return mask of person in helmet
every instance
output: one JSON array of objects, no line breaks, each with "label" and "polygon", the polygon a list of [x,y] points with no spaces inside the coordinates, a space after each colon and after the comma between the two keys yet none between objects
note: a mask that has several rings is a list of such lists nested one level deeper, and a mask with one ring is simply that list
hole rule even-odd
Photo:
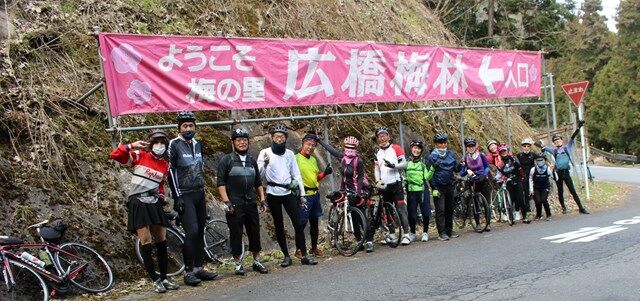
[{"label": "person in helmet", "polygon": [[[138,235],[141,245],[140,250],[143,260],[144,267],[153,282],[154,291],[162,294],[168,290],[174,290],[180,288],[167,277],[168,260],[166,236],[166,227],[169,223],[163,211],[164,197],[164,185],[169,169],[167,153],[168,140],[165,132],[161,130],[154,130],[149,135],[147,141],[138,141],[127,144],[121,144],[111,152],[110,159],[131,166],[133,170],[131,182],[132,186],[126,204],[128,215],[128,221],[127,230]],[[154,246],[151,242],[155,242],[159,269],[159,276],[155,270],[155,265],[152,255]]]},{"label": "person in helmet", "polygon": [[[382,127],[375,130],[375,135],[379,148],[375,156],[374,166],[375,168],[375,179],[378,186],[383,185],[382,196],[385,202],[395,203],[401,222],[402,227],[405,234],[401,240],[401,245],[408,245],[412,242],[408,220],[408,213],[404,196],[403,181],[401,171],[406,169],[407,162],[403,148],[400,145],[391,143],[391,139],[388,128]],[[389,240],[395,240],[395,237],[388,237]]]},{"label": "person in helmet", "polygon": [[[322,145],[332,156],[340,160],[340,167],[339,172],[341,176],[340,187],[340,191],[353,191],[358,197],[355,207],[366,213],[367,207],[366,200],[368,197],[368,191],[369,185],[365,171],[364,162],[358,153],[359,140],[353,136],[345,136],[342,143],[343,148],[342,152],[331,145],[323,141],[316,136],[316,141]],[[367,253],[373,252],[373,245],[372,241],[373,235],[369,238],[369,232],[367,232],[368,238],[368,242],[364,245]],[[354,224],[356,238],[360,239],[362,234],[357,232],[361,228]]]},{"label": "person in helmet", "polygon": [[266,212],[266,203],[257,162],[248,152],[249,144],[249,132],[243,128],[235,128],[231,134],[231,139],[233,151],[225,155],[221,158],[217,168],[217,184],[229,229],[229,237],[232,254],[236,263],[235,268],[235,275],[244,275],[245,271],[242,262],[242,238],[244,226],[249,242],[249,249],[253,254],[254,260],[252,266],[253,270],[263,274],[268,273],[268,269],[263,265],[260,259],[261,246],[260,237],[260,222],[259,213]]},{"label": "person in helmet", "polygon": [[459,234],[453,231],[453,207],[454,203],[453,196],[454,191],[453,187],[454,177],[454,173],[461,172],[461,165],[457,157],[452,151],[447,148],[448,142],[448,136],[444,133],[436,133],[433,139],[435,147],[428,156],[427,161],[427,166],[434,169],[434,173],[430,182],[436,213],[436,224],[439,235],[438,240],[447,241],[451,238],[459,237]]},{"label": "person in helmet", "polygon": [[195,139],[196,117],[192,111],[183,111],[178,113],[176,120],[178,125],[179,135],[170,141],[168,149],[169,153],[170,171],[169,183],[174,201],[174,209],[178,214],[185,233],[185,239],[183,251],[185,269],[184,284],[196,287],[202,280],[214,280],[218,275],[207,271],[203,268],[204,260],[204,250],[203,239],[207,210],[205,198],[205,191],[204,168],[201,142]]},{"label": "person in helmet", "polygon": [[570,170],[572,163],[570,155],[572,151],[575,138],[579,132],[579,129],[584,125],[584,121],[578,121],[578,126],[571,136],[567,145],[565,147],[562,135],[556,134],[552,136],[552,143],[555,145],[551,147],[545,147],[544,151],[553,155],[555,162],[554,171],[556,172],[557,176],[556,184],[558,189],[558,196],[562,209],[563,213],[567,213],[567,209],[565,204],[563,183],[566,185],[578,207],[581,214],[589,214],[585,207],[583,206],[577,193],[570,174]]},{"label": "person in helmet", "polygon": [[524,193],[524,201],[527,205],[527,207],[530,207],[531,199],[529,192],[530,189],[529,184],[529,172],[534,166],[535,157],[537,156],[531,149],[534,142],[531,138],[526,138],[521,141],[521,145],[522,151],[517,154],[517,158],[521,165],[524,172],[524,176],[522,180],[522,184]]},{"label": "person in helmet", "polygon": [[489,140],[487,143],[487,152],[486,156],[489,163],[490,164],[496,166],[496,165],[500,160],[500,156],[498,151],[498,147],[499,143],[495,140]]},{"label": "person in helmet", "polygon": [[[310,225],[311,248],[309,252],[316,257],[323,257],[322,249],[318,247],[319,227],[319,218],[323,215],[321,199],[319,193],[320,181],[333,172],[332,165],[328,164],[323,171],[321,171],[317,160],[313,154],[317,145],[317,135],[311,131],[302,138],[302,145],[300,151],[296,156],[296,160],[301,174],[302,180],[306,194],[307,207],[299,207],[300,215],[304,230],[308,221]],[[296,258],[302,258],[302,251],[299,248],[295,253]]]},{"label": "person in helmet", "polygon": [[267,183],[266,197],[269,209],[274,222],[277,241],[285,257],[281,263],[281,267],[289,267],[292,262],[287,246],[282,209],[283,206],[292,223],[295,233],[296,248],[301,250],[302,255],[301,264],[306,265],[316,265],[317,261],[309,257],[307,253],[303,224],[300,219],[298,206],[307,207],[306,193],[294,152],[286,148],[286,143],[288,136],[288,131],[285,126],[279,125],[271,128],[272,145],[260,151],[257,161],[260,173]]},{"label": "person in helmet", "polygon": [[550,189],[550,183],[549,179],[553,177],[553,171],[547,166],[546,157],[542,154],[535,155],[534,163],[534,167],[531,168],[528,173],[529,189],[528,194],[534,197],[536,209],[536,220],[542,220],[542,209],[543,205],[546,215],[546,220],[550,221],[552,215],[548,201],[548,197]]},{"label": "person in helmet", "polygon": [[[466,153],[463,159],[463,165],[460,174],[463,175],[465,174],[470,177],[476,185],[476,191],[480,191],[487,201],[490,202],[491,196],[489,181],[490,166],[486,156],[480,152],[476,139],[471,137],[464,138],[464,144],[466,151]],[[490,225],[484,231],[491,231]]]},{"label": "person in helmet", "polygon": [[529,212],[528,204],[524,203],[524,194],[522,186],[522,167],[516,156],[513,156],[507,143],[503,143],[498,146],[498,150],[501,160],[496,167],[498,171],[496,178],[499,181],[505,181],[510,179],[507,185],[507,189],[509,193],[510,197],[514,204],[514,208],[516,215],[516,220],[522,219],[523,223],[527,224],[531,223],[526,214]]},{"label": "person in helmet", "polygon": [[422,217],[423,232],[420,240],[424,242],[428,241],[428,228],[431,212],[428,182],[433,177],[434,167],[428,168],[424,162],[422,155],[425,146],[423,142],[413,140],[410,145],[411,154],[407,163],[406,176],[407,201],[408,217],[409,225],[411,232],[411,240],[416,240],[416,227],[418,208],[419,206]]}]

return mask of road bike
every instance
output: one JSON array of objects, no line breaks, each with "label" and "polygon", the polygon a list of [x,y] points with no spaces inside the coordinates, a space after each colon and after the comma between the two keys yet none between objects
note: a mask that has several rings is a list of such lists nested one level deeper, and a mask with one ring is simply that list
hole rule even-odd
[{"label": "road bike", "polygon": [[488,202],[481,192],[475,190],[476,189],[478,178],[465,176],[467,177],[458,177],[454,182],[454,211],[453,215],[458,224],[459,228],[465,228],[468,219],[470,221],[473,228],[477,233],[481,233],[485,231],[490,224],[491,218],[491,210]]},{"label": "road bike", "polygon": [[330,238],[337,250],[344,256],[351,256],[357,253],[362,247],[366,239],[367,223],[365,215],[360,209],[355,206],[360,199],[353,191],[337,191],[325,196],[333,203],[329,211],[328,228]]},{"label": "road bike", "polygon": [[390,247],[395,248],[399,246],[402,236],[402,232],[401,221],[397,210],[394,204],[389,202],[384,201],[381,194],[381,190],[375,189],[373,192],[378,201],[371,199],[368,214],[369,227],[368,231],[373,231],[374,237],[378,229],[380,230],[378,238]]},{"label": "road bike", "polygon": [[[35,228],[41,241],[40,243],[25,243],[22,239],[8,236],[0,236],[0,262],[4,284],[0,288],[0,300],[47,300],[51,297],[65,294],[69,288],[69,284],[90,293],[99,293],[108,291],[113,286],[114,278],[112,270],[104,258],[94,249],[81,243],[69,242],[58,244],[64,234],[64,230],[59,233],[47,229],[46,234],[41,229],[48,227],[49,220],[44,221],[30,226],[26,229]],[[50,291],[48,283],[52,288]]]},{"label": "road bike", "polygon": [[512,227],[514,223],[514,209],[512,201],[509,193],[507,189],[507,185],[514,179],[510,177],[503,181],[498,182],[499,186],[492,199],[492,203],[495,207],[493,213],[497,220],[502,220],[504,217],[504,221],[508,223]]},{"label": "road bike", "polygon": [[[204,230],[203,242],[205,254],[209,260],[222,264],[226,263],[233,260],[230,243],[228,226],[225,220],[218,219],[208,220]],[[175,276],[180,274],[184,271],[185,267],[183,259],[183,249],[185,238],[185,233],[180,224],[177,213],[172,212],[164,212],[169,222],[170,226],[166,228],[166,234],[168,263],[167,276]],[[135,251],[138,259],[141,264],[143,263],[140,247],[140,240],[136,236],[135,241]],[[241,261],[244,256],[246,245],[245,240],[243,237]],[[207,218],[210,219],[210,213]]]}]

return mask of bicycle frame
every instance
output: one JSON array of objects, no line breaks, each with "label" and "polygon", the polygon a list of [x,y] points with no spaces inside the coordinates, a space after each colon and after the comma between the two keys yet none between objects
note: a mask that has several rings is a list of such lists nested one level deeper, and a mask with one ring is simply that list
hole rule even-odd
[{"label": "bicycle frame", "polygon": [[[2,263],[3,274],[7,287],[9,290],[16,284],[7,259],[11,259],[23,263],[48,280],[58,284],[65,283],[70,280],[75,278],[78,274],[84,270],[88,263],[78,256],[68,252],[50,243],[37,243],[35,244],[12,244],[0,246],[0,259]],[[53,257],[50,248],[59,253],[70,256],[78,260],[80,264],[78,267],[72,270],[71,267],[76,261],[72,262],[67,271],[60,271],[59,267],[55,264],[54,265],[57,274],[55,274],[29,261],[25,260],[21,257],[9,251],[10,250],[20,248],[44,248],[50,258],[53,262]]]}]

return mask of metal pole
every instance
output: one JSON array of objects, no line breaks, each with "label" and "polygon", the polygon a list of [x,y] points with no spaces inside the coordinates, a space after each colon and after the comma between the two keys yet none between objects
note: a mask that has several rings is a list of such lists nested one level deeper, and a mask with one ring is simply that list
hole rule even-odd
[{"label": "metal pole", "polygon": [[[325,118],[323,122],[323,139],[326,144],[329,144],[329,137],[328,118]],[[333,173],[329,175],[329,179],[331,186],[331,192],[336,191],[336,185],[334,179],[334,175]],[[327,160],[327,164],[331,164],[332,160],[331,154],[330,154],[328,150],[325,150],[326,160]],[[324,111],[326,115],[326,107]]]},{"label": "metal pole", "polygon": [[[96,39],[96,43],[98,52],[99,59],[103,85],[106,87],[105,81],[106,81],[104,74],[104,67],[103,58],[101,54],[100,48],[100,44],[98,36],[100,32],[100,26],[93,26],[93,33]],[[116,129],[117,123],[111,113],[107,89],[105,88],[104,94],[105,102],[105,106],[107,117],[109,127],[112,131]],[[112,144],[115,148],[116,145],[114,136],[112,136]]]},{"label": "metal pole", "polygon": [[461,141],[461,142],[462,155],[463,159],[466,154],[466,148],[464,144],[464,138],[465,140],[464,133],[464,109],[462,110],[461,111],[460,125]]},{"label": "metal pole", "polygon": [[[399,133],[399,141],[400,145],[402,148],[403,149],[405,148],[404,139],[404,131],[403,127],[402,114],[398,114]],[[400,106],[399,107],[400,109]]]},{"label": "metal pole", "polygon": [[512,142],[512,132],[510,123],[509,112],[509,106],[506,106],[505,108],[505,112],[506,118],[505,120],[507,129],[508,137],[508,143],[512,150],[513,151],[515,150],[513,145]]},{"label": "metal pole", "polygon": [[[580,128],[581,143],[582,149],[583,165],[584,181],[587,199],[590,199],[590,194],[588,176],[587,163],[587,159],[586,150],[587,146],[585,142],[584,127],[584,126]],[[583,119],[584,101],[578,109],[578,119],[581,120]]]},{"label": "metal pole", "polygon": [[[547,135],[550,139],[550,110],[549,106],[545,106],[546,112],[546,129]],[[542,78],[543,82],[544,101],[546,102],[550,101],[548,99],[547,80],[547,76],[543,76]],[[543,65],[543,70],[545,70],[545,62],[544,57],[542,61]]]},{"label": "metal pole", "polygon": [[[342,113],[307,115],[303,115],[283,117],[257,118],[252,119],[230,120],[203,122],[198,122],[198,126],[216,126],[234,124],[285,121],[332,118],[362,116],[374,116],[393,114],[414,113],[432,111],[446,111],[468,109],[472,109],[495,108],[507,106],[528,106],[547,105],[550,103],[542,102],[536,102],[534,103],[522,103],[500,104],[475,105],[469,106],[435,107],[429,107],[406,109],[400,109],[384,111],[364,112]],[[138,126],[132,127],[122,127],[117,129],[122,132],[131,131],[147,130],[159,128],[175,128],[178,124],[168,124],[166,125]],[[106,129],[107,132],[113,132],[115,129]]]},{"label": "metal pole", "polygon": [[554,85],[553,74],[551,73],[547,73],[547,74],[549,78],[549,84],[551,100],[552,117],[553,125],[553,129],[556,129],[557,127],[556,107],[555,98],[555,89]]}]

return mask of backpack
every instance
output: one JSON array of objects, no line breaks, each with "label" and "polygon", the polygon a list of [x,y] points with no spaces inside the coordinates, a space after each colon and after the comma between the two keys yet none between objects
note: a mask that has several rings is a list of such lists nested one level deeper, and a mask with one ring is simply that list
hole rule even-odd
[{"label": "backpack", "polygon": [[52,243],[58,244],[61,240],[65,233],[68,227],[64,221],[60,220],[56,220],[40,228],[40,236],[46,241]]},{"label": "backpack", "polygon": [[556,169],[561,170],[569,170],[572,163],[571,160],[568,150],[565,146],[560,147],[565,151],[561,153],[558,153],[558,148],[554,149],[553,153],[556,163]]}]

